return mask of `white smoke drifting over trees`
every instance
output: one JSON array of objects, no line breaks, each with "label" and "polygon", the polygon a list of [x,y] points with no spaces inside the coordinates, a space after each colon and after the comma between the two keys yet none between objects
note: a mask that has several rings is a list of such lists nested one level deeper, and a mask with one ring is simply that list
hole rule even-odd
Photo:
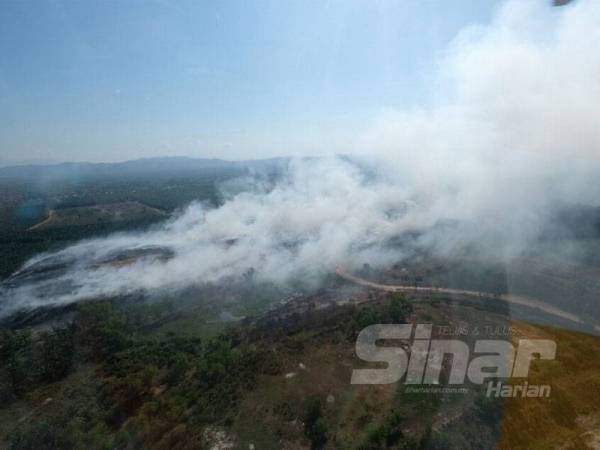
[{"label": "white smoke drifting over trees", "polygon": [[[352,158],[329,157],[293,160],[276,185],[265,191],[258,182],[248,190],[229,197],[221,207],[211,209],[196,203],[161,227],[148,232],[123,234],[79,243],[51,256],[68,262],[66,270],[50,280],[34,281],[3,291],[5,313],[20,307],[66,303],[84,299],[158,289],[177,289],[195,284],[242,277],[251,271],[257,279],[284,282],[291,279],[314,279],[339,265],[385,264],[402,257],[410,248],[390,244],[391,240],[415,232],[411,248],[424,246],[444,254],[471,243],[484,243],[489,255],[507,259],[517,254],[535,237],[558,205],[571,202],[596,204],[599,192],[595,177],[600,155],[600,22],[600,2],[582,0],[563,8],[550,8],[545,1],[516,1],[504,3],[489,25],[465,28],[451,45],[439,65],[438,83],[433,87],[430,106],[404,111],[387,110],[357,132],[356,140],[364,151]],[[151,246],[169,249],[169,258],[141,258],[130,264],[99,264],[116,252]],[[44,254],[27,263],[26,269],[48,257]],[[68,286],[67,290],[54,288],[61,283]]]}]

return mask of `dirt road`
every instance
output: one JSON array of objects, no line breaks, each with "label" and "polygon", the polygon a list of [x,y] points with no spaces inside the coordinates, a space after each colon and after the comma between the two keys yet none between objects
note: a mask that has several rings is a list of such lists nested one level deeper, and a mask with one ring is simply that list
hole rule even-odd
[{"label": "dirt road", "polygon": [[[338,266],[335,273],[342,278],[357,284],[379,290],[390,292],[406,292],[437,293],[453,295],[460,295],[480,298],[499,299],[514,304],[539,310],[548,314],[580,324],[587,323],[578,316],[551,305],[530,297],[507,294],[496,295],[485,292],[447,288],[400,285],[391,285],[381,284],[366,280],[346,272],[343,268]],[[593,330],[600,332],[600,326],[596,325]]]}]

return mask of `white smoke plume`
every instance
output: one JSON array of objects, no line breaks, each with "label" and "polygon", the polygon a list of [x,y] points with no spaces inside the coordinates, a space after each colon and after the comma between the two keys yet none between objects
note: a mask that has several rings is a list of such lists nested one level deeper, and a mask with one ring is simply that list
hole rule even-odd
[{"label": "white smoke plume", "polygon": [[[55,260],[67,261],[66,269],[49,280],[37,280],[4,289],[4,315],[14,309],[158,289],[179,289],[190,285],[239,278],[251,272],[260,280],[283,282],[293,279],[312,279],[335,270],[336,265],[353,266],[390,263],[411,250],[389,243],[409,232],[418,232],[411,247],[425,246],[447,253],[467,244],[484,241],[496,256],[506,258],[518,254],[537,234],[556,206],[568,202],[597,204],[599,190],[594,178],[600,157],[600,55],[596,47],[600,40],[600,2],[582,0],[563,8],[550,8],[546,1],[508,1],[499,8],[490,24],[463,29],[440,61],[438,83],[432,87],[432,104],[419,109],[383,112],[356,134],[355,140],[364,151],[352,159],[336,157],[292,160],[276,186],[268,190],[254,188],[231,197],[219,208],[211,209],[196,203],[158,229],[142,233],[129,233],[81,242],[52,255]],[[141,258],[130,264],[102,264],[116,252],[157,246],[169,250],[169,258]],[[25,269],[44,262],[46,254],[27,262]]]}]

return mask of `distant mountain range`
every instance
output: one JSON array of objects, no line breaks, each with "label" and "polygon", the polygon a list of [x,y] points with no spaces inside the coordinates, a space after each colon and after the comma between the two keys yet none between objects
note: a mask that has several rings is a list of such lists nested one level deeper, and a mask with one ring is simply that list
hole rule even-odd
[{"label": "distant mountain range", "polygon": [[156,158],[147,158],[115,163],[80,163],[70,162],[46,165],[24,165],[0,167],[0,179],[60,178],[83,177],[107,177],[137,175],[143,175],[155,173],[175,173],[225,169],[247,169],[251,168],[262,169],[279,167],[287,162],[289,158],[276,158],[260,160],[232,161],[217,159],[192,158],[184,157],[158,157]]}]

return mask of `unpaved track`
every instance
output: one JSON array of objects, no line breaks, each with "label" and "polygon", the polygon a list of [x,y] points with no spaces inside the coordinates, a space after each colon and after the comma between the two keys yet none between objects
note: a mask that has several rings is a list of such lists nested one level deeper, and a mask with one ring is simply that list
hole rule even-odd
[{"label": "unpaved track", "polygon": [[39,228],[54,220],[55,212],[56,211],[51,209],[50,211],[49,209],[48,217],[46,218],[42,221],[28,228],[27,231],[31,231]]},{"label": "unpaved track", "polygon": [[[405,292],[436,293],[467,296],[481,298],[499,299],[506,302],[539,310],[548,314],[580,324],[587,323],[578,316],[533,298],[509,294],[494,295],[486,292],[446,288],[400,285],[393,285],[381,284],[366,280],[346,272],[343,268],[338,266],[335,273],[342,278],[360,285],[389,292]],[[596,325],[593,330],[600,332],[600,326]]]}]

